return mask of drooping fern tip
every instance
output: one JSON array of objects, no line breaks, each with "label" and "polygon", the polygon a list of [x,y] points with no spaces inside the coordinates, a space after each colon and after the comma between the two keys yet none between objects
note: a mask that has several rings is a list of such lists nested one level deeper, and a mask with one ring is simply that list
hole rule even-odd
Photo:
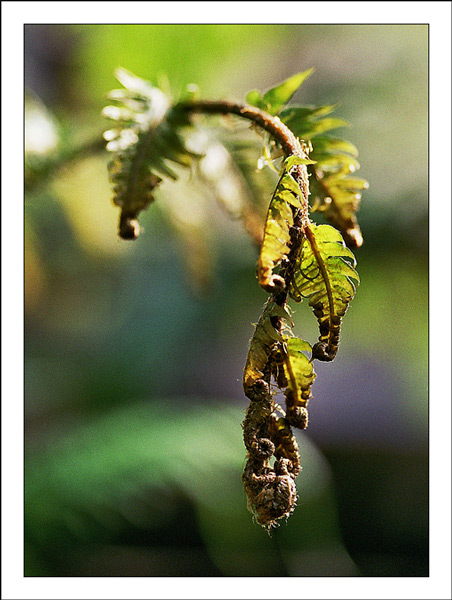
[{"label": "drooping fern tip", "polygon": [[[353,175],[359,168],[356,146],[329,132],[348,125],[344,120],[330,116],[338,105],[321,106],[288,104],[305,80],[313,73],[311,69],[298,73],[262,94],[256,90],[248,92],[245,103],[201,100],[192,85],[177,99],[122,68],[115,74],[124,88],[110,92],[103,115],[115,124],[104,135],[112,156],[108,168],[113,191],[113,202],[120,208],[119,235],[125,239],[136,239],[139,234],[138,215],[154,201],[154,191],[162,185],[162,206],[164,210],[164,181],[178,179],[184,169],[190,169],[208,184],[239,174],[247,183],[261,176],[254,168],[244,167],[240,147],[221,142],[217,130],[212,130],[211,141],[203,119],[209,115],[230,115],[249,120],[262,135],[261,157],[257,156],[259,168],[265,165],[279,174],[273,193],[269,198],[261,233],[253,237],[259,240],[260,251],[257,263],[257,280],[269,296],[251,339],[243,377],[243,389],[250,402],[243,425],[244,442],[247,452],[247,461],[242,478],[250,510],[258,523],[269,530],[294,510],[297,497],[295,480],[301,469],[298,447],[292,428],[305,429],[308,424],[308,406],[315,377],[314,360],[331,361],[337,356],[342,321],[359,284],[355,257],[347,246],[358,247],[363,243],[356,215],[363,190],[368,187],[367,181]],[[306,300],[318,322],[319,338],[313,345],[295,335],[289,299],[299,302]],[[249,233],[255,230],[266,201],[263,197],[253,198],[245,190],[235,211],[231,211],[217,185],[217,197],[228,214],[239,215]],[[226,159],[215,176],[207,176],[202,163],[212,148],[221,146]],[[330,225],[313,223],[310,214],[320,213]],[[280,391],[286,408],[276,396]],[[204,135],[196,135],[200,127]],[[177,231],[182,231],[179,219]]]}]

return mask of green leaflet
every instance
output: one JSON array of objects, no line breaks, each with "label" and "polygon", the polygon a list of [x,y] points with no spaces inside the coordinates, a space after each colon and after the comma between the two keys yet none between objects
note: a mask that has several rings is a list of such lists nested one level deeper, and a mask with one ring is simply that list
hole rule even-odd
[{"label": "green leaflet", "polygon": [[[285,161],[285,167],[286,171],[290,171],[291,168],[296,165],[311,165],[316,163],[316,161],[311,159],[303,158],[299,156],[295,155],[290,155]],[[298,191],[294,192],[298,194]]]},{"label": "green leaflet", "polygon": [[354,158],[358,158],[358,151],[355,145],[350,142],[331,135],[317,136],[315,142],[315,148],[314,152],[323,157],[330,154],[341,153],[349,155]]},{"label": "green leaflet", "polygon": [[296,105],[285,108],[281,111],[280,116],[281,120],[287,124],[290,123],[300,123],[304,118],[308,122],[314,118],[324,116],[326,116],[335,110],[338,106],[338,103],[333,105],[324,105],[320,106],[310,105]]},{"label": "green leaflet", "polygon": [[362,235],[356,217],[360,202],[362,191],[368,188],[368,183],[365,179],[349,176],[361,167],[356,159],[357,151],[352,144],[336,138],[323,137],[315,140],[315,147],[311,155],[318,162],[313,170],[314,176],[311,180],[311,189],[316,201],[312,209],[322,211],[327,220],[339,229],[344,237],[347,244],[352,247],[358,247],[362,245]]},{"label": "green leaflet", "polygon": [[309,298],[309,304],[318,320],[320,332],[319,342],[313,346],[312,357],[325,361],[333,361],[338,349],[341,320],[354,296],[359,281],[359,277],[355,269],[356,261],[351,251],[345,246],[341,234],[331,226],[311,224],[305,232],[306,237],[303,243],[297,268],[290,289],[290,296],[299,302],[304,298]]},{"label": "green leaflet", "polygon": [[323,133],[330,130],[349,126],[349,123],[343,119],[331,117],[312,120],[309,119],[297,121],[293,119],[288,123],[286,123],[293,131],[297,137],[306,140],[311,140]]},{"label": "green leaflet", "polygon": [[257,272],[259,284],[267,291],[272,292],[278,287],[283,287],[284,283],[281,278],[273,273],[273,270],[289,252],[290,228],[293,224],[293,218],[292,211],[286,199],[278,194],[272,201],[269,209],[264,232],[264,238],[258,262],[258,267]]},{"label": "green leaflet", "polygon": [[282,387],[286,387],[285,391],[286,403],[286,418],[290,425],[304,429],[307,425],[307,413],[306,409],[308,402],[311,397],[311,388],[316,376],[313,367],[312,363],[304,353],[306,351],[311,352],[311,346],[305,341],[299,338],[293,337],[289,337],[285,339],[285,352],[283,356],[283,364],[284,378],[280,378],[278,383],[283,384]]},{"label": "green leaflet", "polygon": [[104,137],[107,142],[107,149],[115,154],[109,164],[109,176],[114,192],[113,202],[121,208],[119,234],[126,239],[136,239],[139,231],[137,215],[152,202],[154,189],[165,177],[176,179],[177,175],[169,163],[190,167],[196,154],[188,150],[177,130],[189,123],[170,109],[171,100],[159,89],[124,69],[117,69],[116,76],[126,89],[114,90],[107,96],[111,104],[103,109],[103,116],[115,122],[115,127],[105,132]]},{"label": "green leaflet", "polygon": [[279,116],[284,123],[289,127],[296,136],[306,141],[311,140],[330,130],[349,126],[348,122],[340,118],[328,116],[338,105],[326,105],[318,107],[304,105],[300,106],[296,105],[282,110]]},{"label": "green leaflet", "polygon": [[[360,247],[363,242],[362,234],[356,216],[360,204],[361,196],[361,191],[356,191],[352,188],[355,185],[354,178],[345,178],[340,181],[341,174],[323,181],[319,178],[321,185],[318,187],[314,185],[312,187],[314,194],[320,188],[319,194],[315,197],[319,199],[320,204],[316,210],[321,210],[328,221],[340,230],[347,244],[351,247]],[[367,189],[368,186],[367,181],[361,189]],[[348,185],[350,185],[350,189],[346,189]]]},{"label": "green leaflet", "polygon": [[258,90],[253,90],[248,93],[246,99],[248,103],[268,112],[273,115],[277,115],[281,110],[289,101],[306,79],[313,73],[314,69],[312,68],[290,77],[275,87],[270,89],[262,96]]},{"label": "green leaflet", "polygon": [[[285,308],[279,306],[273,302],[267,302],[260,318],[256,326],[254,334],[251,340],[248,354],[245,366],[243,382],[246,388],[252,387],[257,380],[261,379],[270,357],[275,348],[284,341],[283,335],[291,335],[291,328],[293,325],[290,315]],[[271,321],[278,318],[283,318],[283,324],[282,333],[277,332]]]},{"label": "green leaflet", "polygon": [[281,109],[286,105],[298,89],[309,76],[314,72],[313,68],[296,74],[287,79],[277,86],[269,90],[264,94],[263,99],[264,102],[268,108],[267,110],[272,114],[278,114]]},{"label": "green leaflet", "polygon": [[265,224],[263,241],[258,262],[257,273],[259,283],[267,292],[272,292],[279,288],[284,287],[284,282],[280,276],[272,272],[289,253],[290,229],[293,224],[293,213],[292,206],[296,209],[301,208],[301,191],[297,183],[289,173],[290,169],[304,159],[293,160],[294,157],[289,157],[284,163],[282,173],[270,203]]}]

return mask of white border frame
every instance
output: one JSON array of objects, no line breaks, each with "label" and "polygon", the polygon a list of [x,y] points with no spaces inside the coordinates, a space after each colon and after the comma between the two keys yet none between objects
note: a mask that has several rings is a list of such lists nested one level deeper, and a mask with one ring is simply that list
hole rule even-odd
[{"label": "white border frame", "polygon": [[[280,578],[221,578],[221,583],[213,578],[23,578],[23,224],[2,208],[2,351],[2,428],[3,550],[2,555],[3,599],[35,599],[212,598],[279,598],[283,588],[285,597],[320,599],[449,599],[451,566],[450,425],[451,421],[450,352],[450,197],[450,144],[451,2],[278,2],[278,16],[290,15],[290,21],[277,22],[306,23],[320,23],[371,23],[430,24],[430,210],[432,230],[430,240],[430,345],[433,350],[430,355],[430,482],[431,569],[429,578],[302,578],[287,578],[282,585]],[[152,16],[152,23],[217,23],[220,13],[240,18],[224,22],[256,23],[275,23],[275,2],[2,2],[2,150],[3,164],[2,193],[8,204],[23,205],[23,139],[19,123],[23,123],[23,24],[28,23],[126,23],[147,23],[146,16]]]}]

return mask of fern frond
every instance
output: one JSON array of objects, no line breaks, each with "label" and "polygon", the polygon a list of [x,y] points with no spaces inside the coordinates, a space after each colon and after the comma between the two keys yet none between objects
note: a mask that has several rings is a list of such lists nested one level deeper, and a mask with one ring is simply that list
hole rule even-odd
[{"label": "fern frond", "polygon": [[311,224],[305,231],[306,238],[303,243],[296,271],[290,287],[290,294],[297,302],[307,297],[319,324],[320,334],[319,341],[313,347],[312,357],[324,361],[330,361],[334,359],[338,349],[341,320],[354,296],[360,278],[355,270],[356,262],[352,252],[345,246],[341,234],[331,226],[325,225],[318,226]]},{"label": "fern frond", "polygon": [[325,217],[329,222],[340,230],[347,244],[352,247],[358,247],[362,245],[362,235],[355,215],[359,209],[362,191],[368,188],[368,181],[350,175],[358,170],[360,166],[357,160],[357,150],[352,144],[336,138],[323,137],[314,140],[315,147],[311,156],[316,159],[316,165],[313,171],[314,175],[311,179],[311,190],[315,199],[315,203],[312,210],[322,211]]},{"label": "fern frond", "polygon": [[[278,288],[284,288],[285,284],[283,279],[279,276],[273,273],[273,269],[286,257],[290,251],[289,243],[290,239],[290,228],[293,224],[293,215],[289,203],[277,192],[271,202],[269,209],[264,231],[264,237],[258,262],[257,274],[259,283],[265,290],[271,292]],[[279,191],[284,184],[281,181],[277,189]]]},{"label": "fern frond", "polygon": [[[288,335],[293,325],[288,309],[280,306],[273,302],[268,301],[265,306],[263,311],[256,326],[254,334],[251,340],[244,371],[244,386],[248,388],[252,387],[256,381],[262,378],[266,367],[272,353],[284,340],[283,334]],[[283,319],[282,334],[275,329],[275,322],[279,318]]]},{"label": "fern frond", "polygon": [[[314,380],[313,359],[332,361],[337,354],[341,321],[359,283],[354,255],[346,246],[340,232],[328,225],[314,225],[309,218],[310,182],[315,192],[312,210],[322,211],[327,219],[336,225],[351,245],[360,246],[362,239],[355,215],[366,180],[350,176],[359,169],[356,148],[347,141],[324,134],[349,123],[331,115],[337,105],[285,107],[313,69],[295,75],[263,94],[253,89],[248,95],[246,104],[222,100],[198,100],[195,88],[187,89],[188,95],[173,105],[169,97],[159,89],[125,71],[119,71],[118,78],[126,89],[109,94],[113,104],[104,110],[104,115],[117,122],[118,127],[106,132],[107,148],[116,153],[109,170],[115,193],[114,202],[121,207],[120,235],[134,239],[137,235],[137,215],[152,201],[154,188],[165,178],[177,179],[176,165],[189,168],[197,158],[201,180],[209,185],[214,196],[232,217],[242,219],[260,248],[257,270],[258,284],[271,295],[256,326],[251,340],[243,377],[244,392],[250,401],[243,425],[247,460],[242,478],[250,507],[258,523],[269,529],[293,511],[297,498],[294,480],[300,469],[298,450],[290,427],[306,428],[308,418],[307,408]],[[264,226],[260,227],[262,200],[247,192],[249,181],[237,158],[241,151],[228,152],[225,145],[208,139],[200,146],[182,135],[196,114],[233,115],[251,121],[255,130],[264,137],[263,156],[258,161],[258,169],[269,165],[274,185],[275,173],[279,175],[266,215]],[[297,301],[307,298],[319,323],[320,338],[313,347],[293,334],[293,324],[287,304],[289,295]],[[200,220],[186,228],[193,206],[189,205],[185,214],[179,197],[170,216],[186,239],[195,273],[204,272],[205,247],[193,241],[203,229]],[[285,396],[286,414],[276,402],[272,379]]]},{"label": "fern frond", "polygon": [[179,132],[181,128],[188,125],[188,120],[171,109],[171,99],[159,89],[142,79],[123,69],[117,69],[116,76],[125,89],[114,90],[107,96],[112,104],[104,108],[103,116],[115,122],[115,127],[105,132],[104,137],[107,141],[107,149],[115,154],[109,164],[109,175],[114,193],[113,202],[121,208],[119,235],[126,239],[135,239],[139,232],[137,217],[139,212],[147,208],[153,200],[154,189],[160,184],[163,178],[177,179],[177,175],[171,166],[172,162],[189,168],[197,154],[187,149]]},{"label": "fern frond", "polygon": [[291,156],[284,162],[279,180],[270,203],[264,230],[264,236],[257,267],[257,275],[259,283],[266,291],[271,292],[285,287],[285,281],[278,275],[272,272],[289,254],[290,230],[294,223],[292,206],[296,211],[302,207],[301,200],[302,195],[299,185],[290,174],[290,169],[296,164],[312,162],[306,159]]}]

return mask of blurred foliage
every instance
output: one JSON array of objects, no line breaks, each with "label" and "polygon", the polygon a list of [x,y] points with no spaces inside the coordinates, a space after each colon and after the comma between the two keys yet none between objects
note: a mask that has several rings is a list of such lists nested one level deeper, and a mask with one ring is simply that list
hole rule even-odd
[{"label": "blurred foliage", "polygon": [[[26,472],[26,521],[27,539],[37,560],[29,565],[28,575],[57,575],[56,567],[65,576],[86,575],[90,566],[77,561],[77,554],[92,545],[95,552],[103,546],[137,546],[147,550],[150,562],[146,569],[134,572],[128,564],[102,565],[102,575],[197,575],[208,574],[241,576],[298,575],[306,574],[301,550],[335,556],[336,570],[319,574],[352,575],[358,572],[340,541],[328,468],[318,451],[307,441],[301,444],[307,476],[304,481],[300,513],[292,527],[285,525],[271,537],[254,525],[244,509],[244,496],[240,476],[243,459],[243,450],[240,431],[241,410],[228,406],[213,406],[192,397],[190,401],[177,399],[145,401],[127,408],[110,411],[101,417],[73,428],[58,438],[52,438],[28,460]],[[167,552],[168,562],[158,567],[152,562],[154,545]],[[188,555],[182,561],[176,550],[185,547],[196,550],[194,556]],[[204,545],[205,550],[200,565],[198,553]]]},{"label": "blurred foliage", "polygon": [[[240,382],[251,326],[265,298],[255,282],[256,251],[238,223],[228,220],[197,182],[166,183],[164,201],[183,207],[186,197],[197,203],[209,230],[205,238],[194,238],[206,247],[215,239],[216,265],[206,250],[212,268],[202,296],[192,294],[181,253],[184,241],[171,235],[170,216],[156,201],[142,222],[147,234],[131,246],[116,239],[117,213],[111,202],[104,153],[97,152],[53,170],[48,186],[31,186],[25,205],[25,325],[27,568],[28,575],[250,575],[266,569],[266,575],[309,575],[426,576],[428,572],[428,468],[427,459],[428,303],[427,26],[417,25],[73,25],[27,25],[25,29],[26,84],[50,118],[59,137],[59,148],[80,147],[101,136],[103,95],[114,86],[113,72],[119,65],[161,84],[165,72],[177,94],[191,81],[198,81],[205,97],[241,97],[250,88],[265,89],[296,71],[316,66],[316,77],[307,80],[293,101],[319,106],[339,99],[341,116],[354,124],[346,135],[360,150],[361,174],[371,185],[359,214],[365,244],[356,251],[362,286],[347,315],[340,355],[333,365],[319,365],[310,412],[310,427],[299,441],[304,469],[300,477],[300,504],[292,517],[269,537],[250,521],[240,481],[243,454],[240,426],[245,405]],[[264,175],[249,192],[253,198],[275,184]],[[315,337],[316,322],[296,325],[302,337]],[[233,131],[219,140],[240,143],[243,131]],[[250,150],[241,147],[245,162]]]}]

